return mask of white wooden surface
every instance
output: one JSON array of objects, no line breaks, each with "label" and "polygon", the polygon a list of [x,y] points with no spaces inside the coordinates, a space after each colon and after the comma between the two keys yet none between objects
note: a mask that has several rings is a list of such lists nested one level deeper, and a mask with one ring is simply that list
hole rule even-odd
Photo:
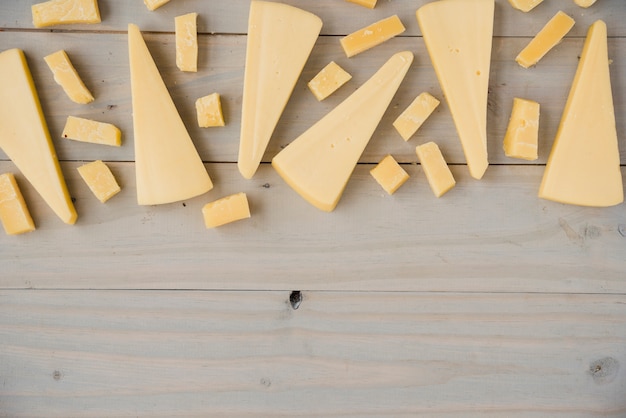
[{"label": "white wooden surface", "polygon": [[[410,142],[405,143],[390,124],[421,90],[443,98],[413,15],[426,0],[381,0],[374,11],[339,0],[285,0],[322,16],[325,26],[254,180],[243,180],[236,168],[248,0],[174,0],[155,12],[148,12],[141,0],[99,0],[103,23],[34,30],[29,6],[37,1],[1,0],[0,5],[0,49],[24,48],[80,219],[74,227],[62,224],[0,150],[0,172],[15,172],[39,229],[17,238],[0,234],[0,416],[314,416],[555,417],[626,416],[626,213],[624,205],[603,209],[574,207],[537,199],[536,194],[589,23],[600,17],[609,24],[609,51],[622,164],[626,165],[626,1],[600,0],[590,9],[580,9],[570,0],[547,0],[529,15],[513,10],[506,0],[497,0],[488,114],[490,167],[481,182],[470,178],[445,101]],[[273,155],[353,91],[393,53],[408,48],[417,58],[360,162],[335,213],[327,214],[312,208],[285,184],[268,165]],[[132,126],[125,28],[129,22],[138,23],[216,186],[205,195],[172,205],[140,207],[135,202]],[[505,158],[500,146],[515,96],[538,100],[542,106],[539,160],[531,163]],[[569,36],[534,68],[524,71],[512,60],[533,34],[560,8],[578,21]],[[346,59],[338,43],[341,35],[397,12],[408,29],[401,37],[351,59]],[[192,11],[200,12],[200,71],[196,74],[181,73],[174,65],[173,16]],[[457,187],[439,200],[432,196],[413,149],[428,139],[438,141],[457,179]],[[65,48],[97,100],[88,106],[72,104],[56,85],[42,57]],[[123,130],[123,147],[115,148],[72,142],[59,137],[68,114],[114,123]],[[253,218],[214,230],[205,230],[199,210],[206,202],[240,190],[249,193]],[[95,158],[108,161],[124,190],[103,206],[92,196],[74,168]],[[306,81],[332,59],[355,77],[335,95],[320,104],[306,88]],[[367,171],[388,152],[402,162],[412,178],[392,197],[386,195]],[[195,127],[194,99],[214,91],[221,92],[228,126],[211,130]],[[290,290],[303,290],[303,302],[296,311],[288,303]]]}]

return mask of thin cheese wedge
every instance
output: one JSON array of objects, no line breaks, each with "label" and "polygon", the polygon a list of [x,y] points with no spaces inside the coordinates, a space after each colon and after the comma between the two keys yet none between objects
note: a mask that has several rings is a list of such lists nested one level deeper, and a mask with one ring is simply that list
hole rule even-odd
[{"label": "thin cheese wedge", "polygon": [[206,228],[213,228],[244,219],[249,218],[251,216],[248,202],[246,194],[242,192],[225,197],[212,202],[205,205],[202,210]]},{"label": "thin cheese wedge", "polygon": [[91,120],[72,116],[68,116],[62,135],[62,136],[72,140],[97,144],[115,146],[121,146],[121,132],[119,128],[111,124]]},{"label": "thin cheese wedge", "polygon": [[333,61],[332,61],[327,65],[308,83],[308,87],[318,100],[321,101],[325,99],[350,80],[352,76],[337,64]]},{"label": "thin cheese wedge", "polygon": [[606,24],[599,20],[592,24],[588,32],[578,66],[540,187],[539,196],[542,198],[575,205],[603,207],[616,205],[624,201],[623,188],[609,68]]},{"label": "thin cheese wedge", "polygon": [[571,30],[575,23],[573,19],[562,11],[558,11],[519,54],[516,58],[516,62],[526,69],[534,65],[554,47],[561,42],[562,38]]},{"label": "thin cheese wedge", "polygon": [[439,105],[440,101],[428,93],[427,92],[423,92],[415,98],[411,104],[402,112],[394,122],[393,125],[404,140],[407,141],[413,136],[426,120]]},{"label": "thin cheese wedge", "polygon": [[394,55],[365,83],[339,105],[291,143],[273,158],[272,165],[283,179],[306,200],[319,209],[329,212],[335,208],[359,159],[406,74],[413,60],[413,53],[406,51]]},{"label": "thin cheese wedge", "polygon": [[396,192],[398,188],[402,186],[409,178],[408,174],[397,162],[392,155],[386,155],[374,168],[370,169],[370,173],[382,188],[390,195]]},{"label": "thin cheese wedge", "polygon": [[416,147],[416,153],[432,190],[436,197],[440,197],[454,187],[456,183],[454,178],[437,144],[433,142],[429,142]]},{"label": "thin cheese wedge", "polygon": [[377,1],[378,0],[345,0],[347,1],[356,4],[372,9],[374,9],[376,5]]},{"label": "thin cheese wedge", "polygon": [[61,86],[68,97],[74,102],[80,104],[87,104],[94,101],[94,97],[84,84],[70,60],[67,54],[64,50],[60,50],[43,58],[52,72],[55,82]]},{"label": "thin cheese wedge", "polygon": [[99,160],[79,166],[77,169],[80,175],[93,193],[101,203],[104,203],[121,191],[121,189],[114,176],[107,165],[100,160]]},{"label": "thin cheese wedge", "polygon": [[518,98],[514,98],[513,108],[503,143],[503,146],[506,156],[528,160],[536,160],[538,157],[538,140],[540,105],[535,101]]},{"label": "thin cheese wedge", "polygon": [[65,223],[72,224],[76,223],[77,215],[68,192],[67,188],[47,126],[29,68],[23,52],[17,48],[0,52],[0,147],[7,155],[57,215]]},{"label": "thin cheese wedge", "polygon": [[195,105],[196,107],[197,119],[199,127],[216,127],[225,126],[225,123],[221,105],[221,99],[219,93],[214,93],[197,99]]},{"label": "thin cheese wedge", "polygon": [[33,231],[35,227],[34,223],[25,202],[14,176],[11,172],[0,175],[0,220],[7,235],[15,235]]},{"label": "thin cheese wedge", "polygon": [[320,32],[322,25],[321,19],[314,14],[286,4],[253,0],[250,6],[242,111],[241,132],[238,160],[238,168],[243,177],[249,179],[255,174],[279,119],[289,99]]},{"label": "thin cheese wedge", "polygon": [[530,11],[543,2],[543,0],[509,0],[509,2],[514,8],[524,12],[528,12]]},{"label": "thin cheese wedge", "polygon": [[404,32],[405,28],[401,21],[397,15],[393,15],[354,32],[348,35],[340,40],[342,46],[347,57],[351,57],[374,47]]},{"label": "thin cheese wedge", "polygon": [[213,186],[210,178],[172,100],[137,26],[130,23],[128,29],[129,53],[131,81],[137,192],[137,200],[140,205],[151,205],[169,203],[200,195],[210,190]]},{"label": "thin cheese wedge", "polygon": [[149,10],[153,11],[164,5],[170,1],[171,0],[144,0],[144,3]]},{"label": "thin cheese wedge", "polygon": [[197,32],[197,13],[189,13],[175,18],[176,57],[176,65],[181,71],[192,72],[197,72],[198,51]]},{"label": "thin cheese wedge", "polygon": [[471,176],[477,179],[481,179],[488,166],[487,141],[487,104],[494,15],[494,0],[440,0],[423,5],[417,12],[417,19],[423,35],[426,46],[442,89],[451,111],[467,162]]},{"label": "thin cheese wedge", "polygon": [[100,23],[101,21],[97,0],[51,0],[43,3],[34,4],[31,8],[34,26],[39,28],[42,27],[65,24],[91,24]]},{"label": "thin cheese wedge", "polygon": [[586,8],[587,8],[595,4],[596,0],[574,0],[575,4],[581,7]]}]

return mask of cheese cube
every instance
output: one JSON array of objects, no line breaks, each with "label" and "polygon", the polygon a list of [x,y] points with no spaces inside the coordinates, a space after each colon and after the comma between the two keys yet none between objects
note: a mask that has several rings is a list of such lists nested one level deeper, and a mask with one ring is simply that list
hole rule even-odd
[{"label": "cheese cube", "polygon": [[206,227],[208,228],[212,228],[243,219],[250,218],[250,213],[249,206],[246,194],[242,192],[228,196],[207,204],[203,207],[202,211]]},{"label": "cheese cube", "polygon": [[509,0],[509,3],[515,8],[519,10],[524,12],[528,12],[544,1],[542,0]]},{"label": "cheese cube", "polygon": [[7,235],[15,235],[35,230],[35,226],[22,195],[20,190],[12,173],[0,174],[0,219]]},{"label": "cheese cube", "polygon": [[429,142],[416,147],[416,152],[431,188],[436,197],[440,197],[455,186],[455,180],[437,144],[433,142]]},{"label": "cheese cube", "polygon": [[377,1],[378,0],[345,0],[347,1],[356,4],[372,9],[374,9],[376,5]]},{"label": "cheese cube", "polygon": [[377,166],[370,170],[370,173],[374,178],[389,195],[391,195],[409,179],[409,175],[396,161],[391,155],[388,155],[382,159]]},{"label": "cheese cube", "polygon": [[34,26],[38,28],[43,27],[62,24],[76,24],[80,23],[91,24],[101,22],[97,0],[51,0],[46,2],[32,5],[31,9],[32,13]]},{"label": "cheese cube", "polygon": [[308,84],[309,90],[314,94],[318,101],[321,101],[328,97],[352,78],[352,76],[332,60],[328,65],[323,68]]},{"label": "cheese cube", "polygon": [[503,146],[506,156],[528,160],[536,160],[538,157],[538,134],[539,124],[540,106],[537,102],[518,98],[514,98],[514,102],[512,112],[504,140]]},{"label": "cheese cube", "polygon": [[365,51],[378,45],[404,32],[405,28],[401,21],[397,15],[394,15],[374,23],[366,27],[356,31],[340,40],[342,46],[347,56],[351,57]]},{"label": "cheese cube", "polygon": [[575,4],[581,7],[586,8],[587,8],[593,5],[596,1],[597,0],[574,0]]},{"label": "cheese cube", "polygon": [[102,203],[104,203],[122,190],[107,165],[100,160],[98,160],[78,167],[77,169],[80,175],[93,193]]},{"label": "cheese cube", "polygon": [[43,58],[53,74],[55,82],[61,86],[69,98],[74,102],[80,104],[86,104],[94,101],[94,97],[84,84],[71,62],[68,56],[64,50],[60,50]]},{"label": "cheese cube", "polygon": [[149,10],[153,11],[164,5],[170,1],[171,0],[144,0],[144,3]]},{"label": "cheese cube", "polygon": [[405,141],[408,141],[417,131],[440,103],[439,101],[427,92],[424,92],[417,96],[414,100],[398,117],[392,124]]},{"label": "cheese cube", "polygon": [[559,43],[562,39],[571,29],[574,26],[575,22],[572,18],[560,10],[550,20],[518,55],[516,58],[516,62],[525,68],[533,66],[555,46]]},{"label": "cheese cube", "polygon": [[222,111],[220,96],[218,93],[214,93],[200,98],[196,100],[196,109],[198,124],[201,127],[214,127],[225,126],[225,123]]},{"label": "cheese cube", "polygon": [[197,13],[189,13],[175,18],[176,56],[176,66],[182,71],[193,72],[197,72],[198,45],[197,40]]},{"label": "cheese cube", "polygon": [[62,136],[69,139],[78,141],[104,145],[121,146],[121,131],[115,126],[111,124],[105,123],[77,117],[69,116],[66,121]]}]

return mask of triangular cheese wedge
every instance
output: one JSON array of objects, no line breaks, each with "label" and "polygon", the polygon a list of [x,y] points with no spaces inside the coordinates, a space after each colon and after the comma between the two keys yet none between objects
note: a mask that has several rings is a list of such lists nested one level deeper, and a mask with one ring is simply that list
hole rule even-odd
[{"label": "triangular cheese wedge", "polygon": [[494,17],[494,0],[440,0],[425,5],[417,10],[417,19],[434,68],[451,111],[467,162],[471,176],[480,180],[488,167],[486,122],[487,118],[487,102]]},{"label": "triangular cheese wedge", "polygon": [[330,212],[335,208],[359,159],[407,72],[413,60],[413,53],[406,51],[394,55],[364,84],[334,109],[290,144],[273,158],[272,165],[283,179],[308,202],[322,210]]},{"label": "triangular cheese wedge", "polygon": [[286,4],[252,0],[250,8],[242,111],[241,134],[238,161],[238,169],[245,178],[250,179],[257,170],[274,130],[319,35],[322,25],[321,19],[313,14]]},{"label": "triangular cheese wedge", "polygon": [[129,54],[130,63],[136,170],[137,196],[138,204],[143,205],[164,204],[194,197],[209,191],[213,186],[208,174],[169,94],[149,51],[137,26],[130,23],[128,30]]},{"label": "triangular cheese wedge", "polygon": [[77,218],[77,214],[70,198],[35,88],[30,71],[23,52],[17,48],[0,53],[0,147],[15,164],[62,221],[68,224],[74,224]]},{"label": "triangular cheese wedge", "polygon": [[539,197],[564,203],[586,206],[604,207],[618,204],[624,201],[618,142],[610,78],[607,45],[607,29],[604,21],[596,21],[589,29],[572,86],[565,107],[539,191]]}]

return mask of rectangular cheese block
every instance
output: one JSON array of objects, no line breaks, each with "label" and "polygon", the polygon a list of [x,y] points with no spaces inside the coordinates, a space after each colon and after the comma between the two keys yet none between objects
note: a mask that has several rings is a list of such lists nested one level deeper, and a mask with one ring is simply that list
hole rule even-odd
[{"label": "rectangular cheese block", "polygon": [[197,99],[195,103],[198,123],[199,127],[216,127],[225,126],[225,123],[222,110],[220,96],[218,93],[214,93]]},{"label": "rectangular cheese block", "polygon": [[372,9],[374,9],[376,5],[377,1],[378,0],[345,0],[347,1],[356,4]]},{"label": "rectangular cheese block", "polygon": [[366,27],[356,31],[340,40],[342,46],[347,56],[351,57],[363,52],[380,44],[404,32],[405,28],[401,21],[397,15],[394,15],[374,23]]},{"label": "rectangular cheese block", "polygon": [[400,114],[393,124],[395,128],[405,141],[408,141],[416,132],[437,107],[441,102],[427,92],[423,92],[415,98],[413,102]]},{"label": "rectangular cheese block", "polygon": [[437,144],[433,142],[429,142],[416,147],[416,152],[431,188],[436,197],[440,197],[454,187],[456,182]]},{"label": "rectangular cheese block", "polygon": [[144,0],[144,3],[149,10],[153,11],[164,5],[170,1],[171,0]]},{"label": "rectangular cheese block", "polygon": [[197,72],[198,51],[197,34],[197,13],[189,13],[175,18],[176,57],[176,65],[181,71],[192,72]]},{"label": "rectangular cheese block", "polygon": [[86,104],[94,101],[94,97],[84,84],[70,60],[67,54],[64,50],[60,50],[43,58],[53,74],[55,82],[61,86],[68,97],[74,102],[80,104]]},{"label": "rectangular cheese block", "polygon": [[202,211],[206,227],[211,228],[217,227],[229,223],[251,217],[246,193],[241,192],[236,194],[230,195],[207,204],[203,207]]},{"label": "rectangular cheese block", "polygon": [[409,179],[409,175],[397,162],[392,155],[386,155],[372,170],[371,168],[370,173],[383,189],[390,195],[391,195]]},{"label": "rectangular cheese block", "polygon": [[90,189],[100,202],[104,203],[119,192],[121,189],[112,173],[107,165],[100,160],[82,165],[77,168],[78,172]]},{"label": "rectangular cheese block", "polygon": [[121,146],[121,132],[119,128],[111,124],[91,120],[72,116],[68,116],[62,135],[62,137],[78,141],[104,145],[117,146]]},{"label": "rectangular cheese block", "polygon": [[503,145],[506,156],[528,160],[536,160],[538,157],[538,139],[540,108],[539,102],[518,98],[514,98],[513,108],[504,140]]},{"label": "rectangular cheese block", "polygon": [[69,24],[89,24],[100,23],[101,21],[97,0],[51,0],[42,3],[34,4],[31,8],[34,26],[40,28],[54,25]]},{"label": "rectangular cheese block", "polygon": [[35,230],[35,226],[20,190],[12,173],[0,174],[0,220],[6,233],[9,235],[21,234]]},{"label": "rectangular cheese block", "polygon": [[307,84],[309,88],[319,102],[325,99],[350,80],[352,76],[337,64],[333,60],[327,65]]},{"label": "rectangular cheese block", "polygon": [[543,0],[509,0],[509,3],[515,8],[519,10],[524,12],[528,12],[543,2]]},{"label": "rectangular cheese block", "polygon": [[516,58],[516,62],[526,69],[534,65],[554,47],[561,42],[562,38],[571,30],[575,23],[573,19],[562,11],[558,11],[519,54]]}]

